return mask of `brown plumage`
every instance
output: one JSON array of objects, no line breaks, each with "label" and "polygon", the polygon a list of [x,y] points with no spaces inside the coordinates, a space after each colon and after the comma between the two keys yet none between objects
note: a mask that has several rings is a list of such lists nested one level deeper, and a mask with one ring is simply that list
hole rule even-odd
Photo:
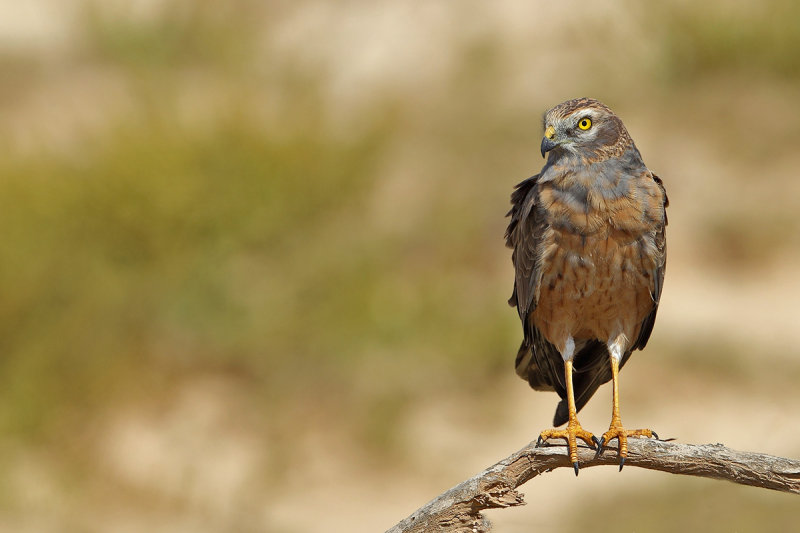
[{"label": "brown plumage", "polygon": [[[647,168],[621,120],[605,105],[595,100],[583,98],[564,102],[545,113],[545,134],[541,149],[550,156],[540,173],[518,184],[512,196],[511,220],[506,233],[506,244],[513,249],[515,282],[510,304],[517,307],[523,326],[524,338],[516,359],[516,372],[536,390],[555,390],[561,398],[554,420],[555,426],[570,422],[566,431],[548,430],[539,438],[566,437],[578,473],[574,439],[580,438],[591,444],[595,437],[581,428],[575,416],[602,384],[612,379],[636,349],[644,348],[652,331],[664,278],[666,258],[665,236],[667,196],[661,180]],[[620,456],[624,462],[628,435],[648,435],[650,430],[624,431],[619,420],[617,382],[614,378],[612,425],[602,440],[620,437]]]}]

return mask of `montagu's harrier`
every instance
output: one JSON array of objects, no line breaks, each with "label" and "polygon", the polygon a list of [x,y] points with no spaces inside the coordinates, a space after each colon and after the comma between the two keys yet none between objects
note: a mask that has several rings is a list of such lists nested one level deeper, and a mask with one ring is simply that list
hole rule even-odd
[{"label": "montagu's harrier", "polygon": [[[583,98],[563,102],[545,113],[541,153],[549,156],[540,173],[515,186],[505,242],[512,249],[516,283],[509,304],[517,308],[525,334],[516,359],[516,372],[536,390],[556,391],[562,399],[555,410],[554,426],[569,423],[564,430],[548,429],[540,433],[539,444],[551,438],[566,438],[571,462],[578,474],[577,438],[598,449],[598,455],[611,439],[618,438],[621,469],[627,454],[627,437],[636,436],[658,437],[650,429],[626,430],[620,420],[618,372],[634,350],[645,347],[653,327],[663,284],[666,259],[665,236],[667,197],[661,180],[646,167],[639,152],[619,117],[598,100]],[[612,379],[613,406],[610,427],[599,440],[580,426],[576,415],[601,385]]]}]

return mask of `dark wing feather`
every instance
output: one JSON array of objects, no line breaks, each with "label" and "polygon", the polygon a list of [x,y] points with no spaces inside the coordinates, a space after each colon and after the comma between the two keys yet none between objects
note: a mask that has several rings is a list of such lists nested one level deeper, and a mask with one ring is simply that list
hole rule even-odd
[{"label": "dark wing feather", "polygon": [[[524,336],[515,363],[516,371],[519,376],[527,380],[531,387],[537,390],[556,391],[562,398],[566,396],[566,387],[564,379],[563,359],[556,347],[548,341],[532,323],[530,316],[537,306],[541,276],[541,260],[544,233],[547,227],[547,223],[537,205],[538,197],[538,174],[522,182],[516,186],[511,198],[512,208],[508,214],[511,218],[506,234],[506,245],[513,248],[512,259],[515,269],[515,279],[514,290],[509,301],[509,305],[516,306],[523,326]],[[587,347],[578,347],[579,352]]]},{"label": "dark wing feather", "polygon": [[506,214],[511,218],[505,236],[507,246],[513,249],[512,260],[515,270],[515,282],[509,305],[516,306],[523,325],[524,335],[515,363],[516,370],[519,376],[528,381],[532,388],[539,390],[563,390],[563,384],[559,381],[561,358],[556,348],[542,337],[536,328],[531,325],[529,318],[536,306],[539,286],[541,279],[541,266],[538,260],[542,236],[546,224],[536,209],[538,174],[518,184],[511,196],[512,209]]},{"label": "dark wing feather", "polygon": [[512,208],[507,214],[511,219],[505,234],[506,246],[513,249],[512,259],[515,269],[515,283],[509,305],[517,307],[521,319],[525,322],[530,313],[535,309],[536,304],[535,297],[541,277],[540,266],[537,260],[537,248],[541,241],[541,237],[544,227],[544,221],[539,217],[535,207],[537,193],[536,189],[538,174],[517,184],[511,198]]},{"label": "dark wing feather", "polygon": [[666,264],[666,243],[665,230],[668,222],[667,220],[666,209],[669,205],[668,197],[662,181],[659,177],[653,174],[652,177],[663,193],[664,200],[663,204],[664,214],[664,223],[659,229],[656,235],[656,245],[663,259],[653,275],[654,285],[651,295],[653,300],[653,307],[651,311],[644,320],[640,327],[640,333],[632,349],[642,349],[646,346],[653,329],[663,286]]}]

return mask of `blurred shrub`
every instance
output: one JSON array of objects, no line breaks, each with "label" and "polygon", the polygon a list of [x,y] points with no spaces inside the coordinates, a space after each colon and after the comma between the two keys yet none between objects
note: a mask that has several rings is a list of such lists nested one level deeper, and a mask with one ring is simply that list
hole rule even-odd
[{"label": "blurred shrub", "polygon": [[83,47],[90,60],[152,73],[163,73],[163,69],[210,67],[226,71],[243,66],[252,58],[260,13],[258,3],[247,0],[238,0],[222,3],[207,0],[179,1],[164,2],[156,9],[148,10],[146,6],[120,3],[86,2],[81,22]]},{"label": "blurred shrub", "polygon": [[797,22],[800,18],[800,5],[792,0],[770,0],[766,2],[741,2],[673,3],[656,8],[657,17],[647,17],[646,22],[663,41],[664,66],[671,80],[683,82],[720,76],[762,75],[795,80],[800,76],[800,67],[794,55],[786,52],[800,48],[800,33],[797,29]]},{"label": "blurred shrub", "polygon": [[[285,254],[298,242],[309,241],[329,217],[368,185],[370,165],[377,147],[361,139],[346,145],[316,137],[272,140],[243,117],[232,117],[205,131],[194,132],[153,122],[133,129],[119,128],[101,142],[81,147],[82,156],[4,161],[0,186],[0,219],[7,230],[0,273],[4,296],[0,314],[4,348],[1,403],[18,426],[39,426],[46,415],[71,406],[99,406],[109,401],[116,388],[136,387],[160,374],[207,365],[252,365],[265,368],[291,361],[290,355],[276,353],[307,336],[300,324],[290,323],[297,331],[280,331],[272,324],[293,316],[294,308],[281,308],[272,287],[293,287],[298,283]],[[331,266],[318,265],[323,273]]]}]

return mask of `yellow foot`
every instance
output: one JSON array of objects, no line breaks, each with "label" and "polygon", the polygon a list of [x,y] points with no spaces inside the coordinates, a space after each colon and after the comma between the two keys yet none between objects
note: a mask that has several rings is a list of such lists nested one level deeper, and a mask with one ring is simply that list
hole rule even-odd
[{"label": "yellow foot", "polygon": [[605,445],[609,443],[612,439],[617,438],[619,445],[619,450],[618,455],[620,459],[620,471],[622,470],[628,452],[627,437],[646,437],[658,439],[658,435],[653,431],[649,429],[625,430],[620,421],[612,422],[608,431],[603,434],[598,444],[596,456],[598,458],[604,449]]},{"label": "yellow foot", "polygon": [[577,439],[582,439],[591,449],[599,448],[600,442],[593,434],[583,429],[578,422],[575,420],[569,422],[566,428],[562,430],[556,429],[551,429],[542,431],[536,443],[536,447],[540,446],[546,441],[553,438],[561,438],[567,440],[570,461],[572,462],[576,476],[578,475],[579,467],[577,456]]}]

